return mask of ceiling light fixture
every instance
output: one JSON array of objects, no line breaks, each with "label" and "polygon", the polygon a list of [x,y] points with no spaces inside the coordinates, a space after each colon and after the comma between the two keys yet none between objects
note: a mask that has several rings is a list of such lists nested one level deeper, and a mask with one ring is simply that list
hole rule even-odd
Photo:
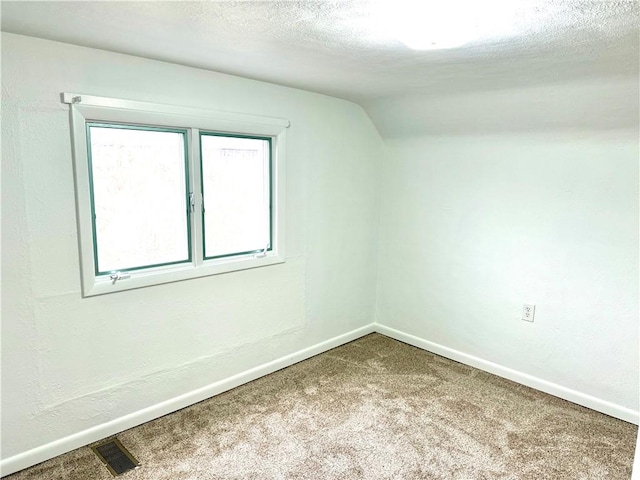
[{"label": "ceiling light fixture", "polygon": [[427,0],[423,1],[411,0],[396,2],[383,1],[379,3],[381,21],[387,25],[389,34],[410,48],[418,50],[431,50],[456,48],[477,40],[507,35],[512,33],[516,1],[502,0],[475,1],[435,0]]}]

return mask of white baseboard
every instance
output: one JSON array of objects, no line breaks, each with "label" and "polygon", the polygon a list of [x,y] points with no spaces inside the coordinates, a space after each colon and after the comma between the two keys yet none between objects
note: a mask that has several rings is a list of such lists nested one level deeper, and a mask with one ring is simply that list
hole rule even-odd
[{"label": "white baseboard", "polygon": [[375,324],[370,324],[291,354],[245,371],[228,378],[127,415],[35,448],[0,461],[0,475],[5,476],[81,447],[181,409],[269,374],[354,340],[375,331]]},{"label": "white baseboard", "polygon": [[554,383],[500,365],[438,344],[404,332],[376,323],[375,331],[387,336],[447,358],[482,370],[533,388],[594,410],[637,425],[639,421],[639,412]]}]

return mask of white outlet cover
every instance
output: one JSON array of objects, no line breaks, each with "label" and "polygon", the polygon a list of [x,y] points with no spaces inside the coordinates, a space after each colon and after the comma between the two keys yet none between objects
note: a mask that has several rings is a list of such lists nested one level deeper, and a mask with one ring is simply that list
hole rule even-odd
[{"label": "white outlet cover", "polygon": [[534,321],[535,309],[535,305],[533,304],[523,304],[522,310],[522,314],[521,319],[527,321],[532,322]]}]

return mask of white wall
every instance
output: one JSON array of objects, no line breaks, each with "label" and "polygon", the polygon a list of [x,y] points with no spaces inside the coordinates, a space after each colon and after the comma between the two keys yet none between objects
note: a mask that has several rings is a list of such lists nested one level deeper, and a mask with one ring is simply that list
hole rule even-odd
[{"label": "white wall", "polygon": [[[293,89],[180,66],[9,34],[2,34],[2,58],[2,455],[4,459],[147,407],[371,323],[374,310],[378,208],[378,164],[382,140],[361,107],[349,102]],[[287,262],[281,265],[81,299],[68,108],[59,101],[64,91],[287,118],[292,122],[287,141]]]},{"label": "white wall", "polygon": [[[638,175],[638,78],[613,78],[570,84],[479,93],[474,102],[471,95],[415,99],[417,107],[405,98],[385,99],[371,106],[372,116],[388,139],[387,158],[383,161],[377,322],[436,344],[572,390],[631,411],[638,412],[638,250],[639,246]],[[537,304],[535,323],[520,321],[522,303]],[[571,101],[555,102],[566,92]]]},{"label": "white wall", "polygon": [[[638,131],[638,76],[616,75],[604,78],[579,78],[556,83],[540,83],[535,85],[517,86],[507,89],[488,91],[484,90],[459,92],[450,90],[444,93],[410,93],[373,100],[364,105],[384,138],[403,138],[427,136],[457,136],[529,134],[539,132],[569,134],[571,138],[580,139],[598,132],[623,129]],[[635,62],[637,72],[638,59],[631,58],[628,62]],[[512,81],[517,82],[516,74]]]}]

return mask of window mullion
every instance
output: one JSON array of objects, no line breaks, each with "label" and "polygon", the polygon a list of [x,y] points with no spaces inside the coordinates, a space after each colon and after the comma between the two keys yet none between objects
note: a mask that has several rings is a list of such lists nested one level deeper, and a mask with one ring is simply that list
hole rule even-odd
[{"label": "window mullion", "polygon": [[193,128],[189,132],[189,140],[190,144],[189,155],[189,165],[191,185],[191,192],[193,195],[193,209],[191,215],[192,243],[193,261],[195,266],[200,266],[203,262],[203,239],[202,216],[202,194],[201,171],[200,138],[199,129]]}]

